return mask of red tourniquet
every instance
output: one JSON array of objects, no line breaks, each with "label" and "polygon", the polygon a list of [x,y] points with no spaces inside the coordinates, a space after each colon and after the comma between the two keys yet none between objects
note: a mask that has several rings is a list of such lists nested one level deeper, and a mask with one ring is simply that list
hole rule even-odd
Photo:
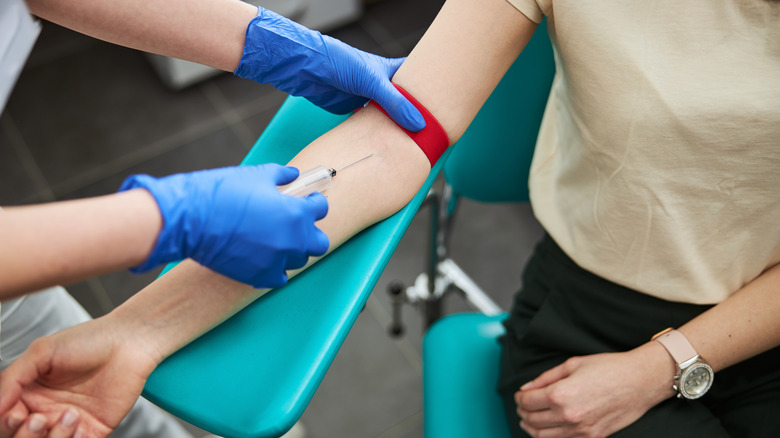
[{"label": "red tourniquet", "polygon": [[[439,123],[429,111],[410,94],[400,86],[393,84],[420,112],[423,116],[426,123],[425,128],[418,132],[409,131],[398,125],[411,138],[412,138],[428,158],[432,167],[449,146],[449,140],[447,134]],[[380,105],[372,100],[368,102],[387,115]]]}]

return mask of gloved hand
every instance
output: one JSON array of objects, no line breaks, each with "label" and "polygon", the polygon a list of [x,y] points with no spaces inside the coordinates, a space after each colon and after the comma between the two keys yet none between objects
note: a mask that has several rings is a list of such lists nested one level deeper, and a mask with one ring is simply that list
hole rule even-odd
[{"label": "gloved hand", "polygon": [[286,269],[300,268],[306,264],[309,256],[324,255],[329,246],[328,237],[313,224],[326,215],[328,207],[326,198],[318,193],[302,198],[282,194],[276,186],[292,182],[299,174],[298,169],[272,164],[265,165],[224,168],[174,175],[158,179],[147,175],[134,175],[125,180],[119,191],[141,188],[148,190],[158,203],[164,223],[154,248],[145,263],[130,270],[134,272],[143,272],[163,263],[190,258],[218,273],[258,288],[280,287],[287,282]]},{"label": "gloved hand", "polygon": [[358,50],[338,40],[307,28],[260,6],[257,15],[248,25],[243,55],[234,75],[269,84],[292,95],[301,96],[328,111],[339,114],[345,114],[365,104],[371,98],[383,107],[391,118],[405,128],[416,132],[425,127],[425,121],[417,109],[391,84],[390,79],[405,59],[388,59]]}]

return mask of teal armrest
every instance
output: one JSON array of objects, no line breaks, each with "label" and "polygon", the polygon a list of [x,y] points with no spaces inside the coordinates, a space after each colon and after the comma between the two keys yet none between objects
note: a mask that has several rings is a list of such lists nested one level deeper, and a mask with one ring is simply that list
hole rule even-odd
[{"label": "teal armrest", "polygon": [[473,313],[447,315],[434,323],[425,335],[423,345],[424,437],[429,438],[470,438],[475,437],[510,438],[511,434],[502,399],[496,389],[499,377],[501,348],[497,339],[506,332],[501,322],[507,318],[507,314],[490,316]]},{"label": "teal armrest", "polygon": [[[407,206],[391,217],[363,231],[312,267],[290,281],[285,287],[268,293],[228,320],[171,356],[158,367],[148,380],[143,395],[160,407],[197,426],[227,437],[276,437],[288,430],[302,414],[324,376],[387,263],[441,168],[443,158],[433,169],[425,184]],[[291,97],[287,100],[244,160],[243,165],[270,162],[285,163],[310,142],[345,119],[325,112],[303,99]]]}]

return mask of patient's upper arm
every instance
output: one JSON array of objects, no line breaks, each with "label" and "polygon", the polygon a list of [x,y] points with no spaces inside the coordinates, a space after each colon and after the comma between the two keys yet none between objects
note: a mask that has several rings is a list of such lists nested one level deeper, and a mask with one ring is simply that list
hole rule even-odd
[{"label": "patient's upper arm", "polygon": [[[414,95],[439,121],[453,143],[459,138],[532,35],[537,25],[520,13],[505,0],[448,0],[436,20],[392,80]],[[316,166],[338,167],[372,153],[373,157],[339,173],[326,193],[330,207],[328,215],[319,225],[329,235],[333,248],[369,225],[398,211],[415,195],[429,174],[430,164],[422,151],[395,123],[370,105],[311,144],[289,163],[303,170]]]}]

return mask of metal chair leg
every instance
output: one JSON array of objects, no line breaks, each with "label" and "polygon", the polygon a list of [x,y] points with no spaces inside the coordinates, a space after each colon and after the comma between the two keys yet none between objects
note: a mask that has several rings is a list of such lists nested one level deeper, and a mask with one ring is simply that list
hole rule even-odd
[{"label": "metal chair leg", "polygon": [[388,289],[393,305],[392,312],[392,322],[388,332],[394,337],[402,336],[404,332],[401,315],[403,304],[408,303],[418,308],[423,316],[423,330],[425,331],[437,320],[443,316],[443,300],[446,294],[452,291],[459,291],[478,310],[487,315],[495,315],[502,312],[499,306],[452,260],[448,256],[448,248],[452,225],[458,200],[450,185],[445,183],[440,197],[433,188],[428,194],[423,205],[429,205],[431,209],[431,220],[426,271],[418,276],[413,285],[405,288],[399,282],[394,282]]}]

